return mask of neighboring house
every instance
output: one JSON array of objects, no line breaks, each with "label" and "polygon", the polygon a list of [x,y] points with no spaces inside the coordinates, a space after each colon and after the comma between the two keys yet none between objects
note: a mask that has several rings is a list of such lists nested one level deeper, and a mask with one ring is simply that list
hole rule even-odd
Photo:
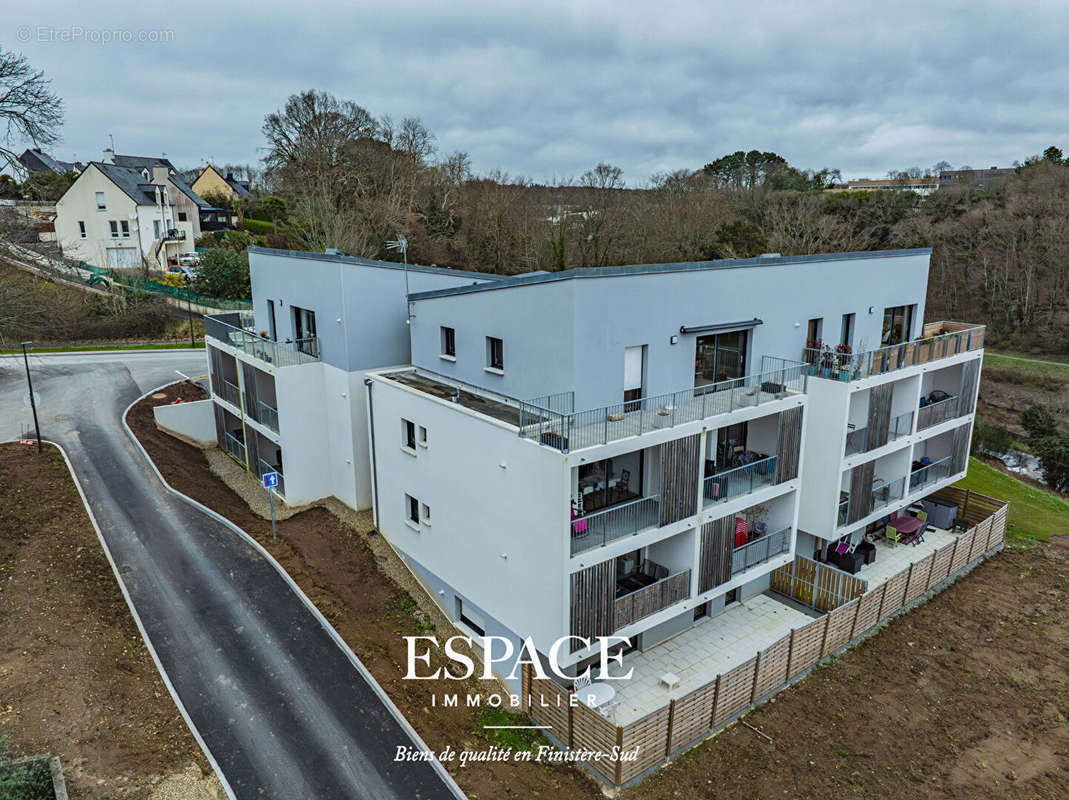
[{"label": "neighboring house", "polygon": [[165,158],[118,156],[106,149],[103,161],[89,163],[56,204],[56,236],[64,256],[97,266],[119,268],[146,266],[160,270],[181,255],[194,252],[196,238],[201,234],[200,219],[201,209],[210,207],[182,179]]},{"label": "neighboring house", "polygon": [[[531,636],[541,659],[573,675],[595,662],[594,648],[552,646],[561,636],[627,636],[624,654],[646,689],[621,687],[611,718],[623,726],[664,705],[665,640],[694,657],[684,681],[712,680],[731,659],[744,660],[810,618],[769,594],[774,571],[849,558],[896,515],[965,475],[985,329],[956,323],[923,323],[930,249],[582,269],[506,277],[372,261],[353,257],[249,248],[254,312],[205,318],[217,440],[252,473],[280,472],[280,493],[293,505],[333,495],[354,508],[374,508],[376,527],[465,634],[503,636],[516,647]],[[925,546],[881,550],[876,564],[850,563],[824,573],[873,585],[933,552]],[[495,669],[514,691],[521,687],[507,662]],[[840,349],[823,348],[825,321]],[[938,529],[929,538],[940,543],[954,534]]]},{"label": "neighboring house", "polygon": [[948,170],[940,173],[939,180],[941,186],[955,185],[974,186],[984,187],[997,185],[1003,183],[1009,177],[1017,173],[1017,168],[1000,168],[996,166],[989,167],[991,168],[974,170],[970,169]]},{"label": "neighboring house", "polygon": [[933,176],[917,178],[908,178],[860,179],[847,182],[844,187],[846,191],[911,191],[921,195],[928,195],[938,190],[941,181]]},{"label": "neighboring house", "polygon": [[19,161],[28,173],[50,172],[57,174],[65,174],[71,172],[80,173],[85,166],[77,162],[66,162],[55,159],[48,154],[37,148],[26,149],[18,158]]},{"label": "neighboring house", "polygon": [[206,166],[192,183],[193,190],[202,196],[220,196],[232,200],[251,197],[250,181],[236,179],[229,171],[225,176],[216,169],[212,163],[208,162]]}]

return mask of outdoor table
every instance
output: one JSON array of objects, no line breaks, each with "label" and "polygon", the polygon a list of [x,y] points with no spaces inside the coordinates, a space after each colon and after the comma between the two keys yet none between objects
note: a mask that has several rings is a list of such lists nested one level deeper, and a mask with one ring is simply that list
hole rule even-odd
[{"label": "outdoor table", "polygon": [[596,708],[611,701],[615,695],[615,689],[611,684],[600,682],[592,682],[587,686],[576,691],[580,697],[580,701],[592,708]]},{"label": "outdoor table", "polygon": [[887,524],[895,529],[901,534],[906,535],[916,533],[922,530],[925,523],[917,517],[905,516],[891,519]]}]

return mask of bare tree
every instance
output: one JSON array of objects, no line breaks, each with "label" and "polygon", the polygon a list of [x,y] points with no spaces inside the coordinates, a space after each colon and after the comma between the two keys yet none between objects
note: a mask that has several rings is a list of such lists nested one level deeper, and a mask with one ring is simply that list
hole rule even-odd
[{"label": "bare tree", "polygon": [[22,54],[0,50],[0,118],[5,126],[0,152],[0,157],[19,175],[25,173],[14,149],[16,141],[29,141],[37,148],[57,143],[63,119],[63,102],[50,87],[52,81],[44,77],[44,73],[33,68]]}]

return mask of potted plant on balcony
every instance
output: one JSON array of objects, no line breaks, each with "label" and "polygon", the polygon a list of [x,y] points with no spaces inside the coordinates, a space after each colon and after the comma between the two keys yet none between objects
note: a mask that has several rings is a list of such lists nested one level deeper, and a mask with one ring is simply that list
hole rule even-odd
[{"label": "potted plant on balcony", "polygon": [[863,339],[859,343],[859,349],[854,359],[852,377],[853,381],[860,379],[864,365],[867,340]]},{"label": "potted plant on balcony", "polygon": [[820,352],[820,365],[822,378],[830,378],[835,361],[835,355],[830,345],[824,344]]},{"label": "potted plant on balcony", "polygon": [[849,380],[851,371],[850,367],[852,360],[852,349],[849,344],[841,343],[836,346],[835,351],[836,356],[835,361],[835,368],[838,379],[845,382]]}]

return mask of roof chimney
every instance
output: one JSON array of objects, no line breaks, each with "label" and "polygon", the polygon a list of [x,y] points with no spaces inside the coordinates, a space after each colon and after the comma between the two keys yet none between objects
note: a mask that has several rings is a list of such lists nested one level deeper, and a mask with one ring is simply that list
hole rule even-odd
[{"label": "roof chimney", "polygon": [[166,185],[168,178],[168,169],[166,165],[156,164],[152,167],[152,183],[161,186]]},{"label": "roof chimney", "polygon": [[103,151],[103,163],[110,164],[115,164],[114,158],[115,152],[110,148],[108,148]]}]

